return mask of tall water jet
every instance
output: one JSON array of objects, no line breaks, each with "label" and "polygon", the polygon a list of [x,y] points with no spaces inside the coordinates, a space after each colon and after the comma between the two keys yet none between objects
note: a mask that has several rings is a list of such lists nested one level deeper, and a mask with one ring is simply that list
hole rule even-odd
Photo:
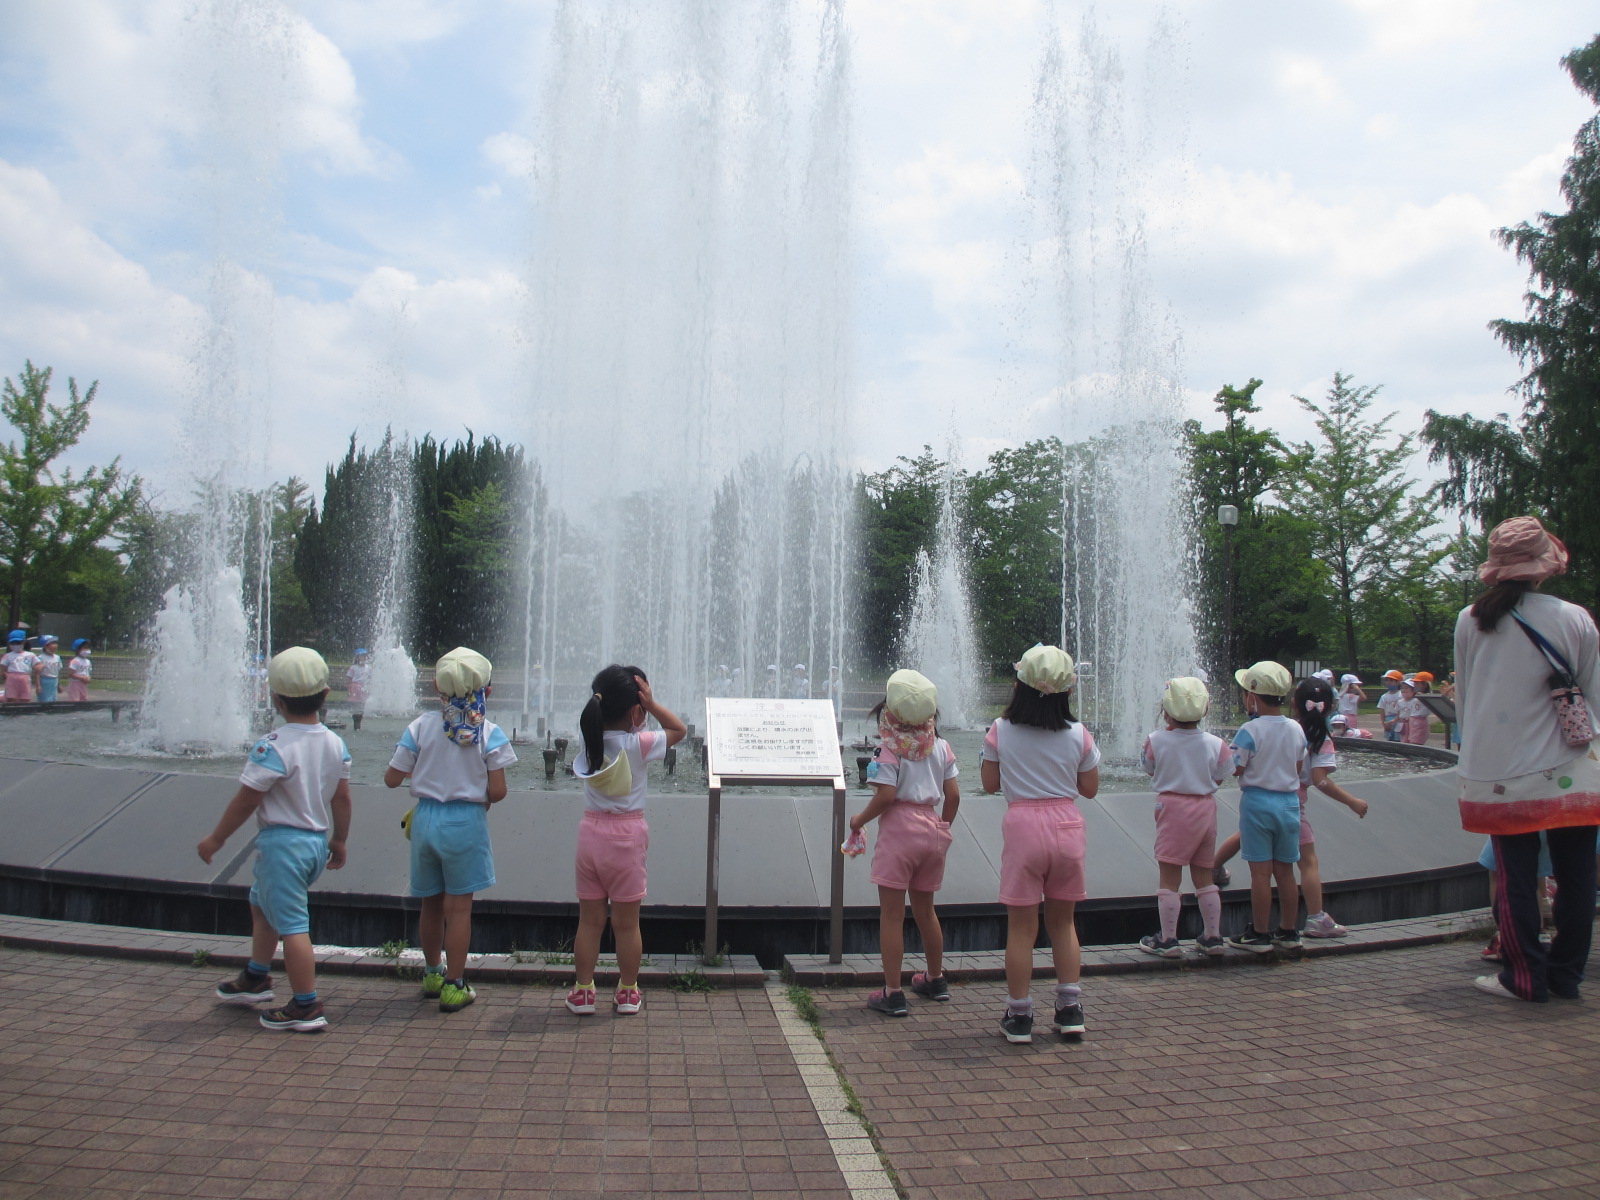
[{"label": "tall water jet", "polygon": [[956,504],[957,476],[954,466],[947,466],[940,486],[940,509],[932,553],[919,549],[913,579],[912,601],[902,641],[902,664],[926,675],[938,688],[941,726],[964,729],[979,723],[985,715],[980,709],[981,681],[970,604],[962,526]]},{"label": "tall water jet", "polygon": [[1161,84],[1176,75],[1174,35],[1158,17],[1142,62],[1147,87],[1136,95],[1116,44],[1102,33],[1092,11],[1071,38],[1052,23],[1039,69],[1032,121],[1037,155],[1031,196],[1044,233],[1040,248],[1056,304],[1060,347],[1055,388],[1067,458],[1064,462],[1061,643],[1089,665],[1078,686],[1085,715],[1112,754],[1132,755],[1154,717],[1164,680],[1198,666],[1191,601],[1193,560],[1186,463],[1181,438],[1180,339],[1148,279],[1146,202],[1152,174],[1169,156],[1170,117],[1162,111]]},{"label": "tall water jet", "polygon": [[758,680],[770,664],[806,663],[813,678],[847,658],[850,491],[845,442],[849,383],[848,260],[848,52],[839,0],[687,8],[625,0],[566,0],[555,13],[553,65],[543,107],[535,212],[537,249],[529,274],[534,313],[532,420],[525,439],[541,457],[551,505],[529,548],[526,670],[541,664],[558,724],[574,722],[593,671],[608,660],[645,666],[665,702],[693,714],[721,664]]},{"label": "tall water jet", "polygon": [[[208,0],[190,12],[187,29],[194,108],[199,115],[192,166],[200,188],[198,222],[206,232],[205,304],[192,362],[192,390],[181,450],[193,481],[198,509],[184,583],[168,592],[159,617],[141,720],[142,738],[154,748],[233,750],[249,736],[256,657],[269,647],[270,572],[265,570],[271,526],[265,482],[274,292],[266,274],[276,242],[280,120],[286,110],[283,69],[293,54],[293,14],[277,0]],[[258,583],[246,608],[242,566],[253,561]]]},{"label": "tall water jet", "polygon": [[372,500],[383,510],[381,519],[373,524],[376,536],[364,549],[381,565],[371,639],[372,659],[364,712],[380,715],[411,716],[417,709],[417,670],[405,645],[414,565],[412,547],[414,532],[414,482],[408,443],[386,434],[381,456],[374,462],[379,490]]}]

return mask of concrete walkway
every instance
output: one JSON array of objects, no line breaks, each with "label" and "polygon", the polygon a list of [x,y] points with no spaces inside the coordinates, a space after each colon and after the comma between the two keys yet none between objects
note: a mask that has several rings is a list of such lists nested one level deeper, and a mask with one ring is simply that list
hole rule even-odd
[{"label": "concrete walkway", "polygon": [[[1032,1045],[1010,1046],[997,1035],[1004,988],[994,981],[957,983],[952,1004],[915,1003],[907,1020],[866,1012],[860,988],[811,992],[825,1052],[777,983],[697,994],[651,989],[639,1018],[572,1018],[553,983],[481,982],[479,1004],[449,1017],[420,1001],[412,981],[330,971],[320,980],[332,1027],[316,1036],[267,1032],[248,1010],[215,1006],[209,990],[228,970],[92,954],[0,949],[0,1195],[7,1199],[132,1196],[317,1197],[329,1200],[704,1195],[886,1200],[895,1185],[908,1197],[949,1200],[1108,1195],[1247,1200],[1330,1195],[1437,1200],[1495,1196],[1600,1196],[1600,999],[1525,1006],[1476,993],[1478,942],[1459,941],[1229,970],[1133,972],[1090,977],[1084,986],[1089,1035],[1073,1044],[1041,1031]],[[856,1096],[883,1157],[874,1166],[867,1133],[839,1111]],[[1051,987],[1039,982],[1033,995],[1047,1013]]]}]

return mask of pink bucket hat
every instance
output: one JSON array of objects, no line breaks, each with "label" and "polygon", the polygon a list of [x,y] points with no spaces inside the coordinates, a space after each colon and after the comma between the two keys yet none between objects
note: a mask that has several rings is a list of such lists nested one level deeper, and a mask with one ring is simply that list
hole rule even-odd
[{"label": "pink bucket hat", "polygon": [[1568,552],[1561,540],[1547,531],[1537,517],[1525,516],[1504,520],[1492,530],[1488,538],[1489,560],[1479,568],[1480,581],[1490,585],[1509,580],[1540,581],[1567,572]]}]

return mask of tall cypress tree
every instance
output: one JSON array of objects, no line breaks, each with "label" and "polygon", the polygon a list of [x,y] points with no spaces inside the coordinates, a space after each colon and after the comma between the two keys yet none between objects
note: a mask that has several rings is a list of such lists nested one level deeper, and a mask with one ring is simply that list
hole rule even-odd
[{"label": "tall cypress tree", "polygon": [[[1528,510],[1543,514],[1573,552],[1572,577],[1564,586],[1580,599],[1600,608],[1600,384],[1600,112],[1579,127],[1560,187],[1569,210],[1499,230],[1499,239],[1531,268],[1525,319],[1492,321],[1490,329],[1528,368],[1517,386],[1526,404],[1515,425],[1506,415],[1490,421],[1430,413],[1423,431],[1433,461],[1445,461],[1450,473],[1442,496],[1487,525]],[[1561,60],[1576,86],[1600,107],[1600,40],[1600,35]]]}]

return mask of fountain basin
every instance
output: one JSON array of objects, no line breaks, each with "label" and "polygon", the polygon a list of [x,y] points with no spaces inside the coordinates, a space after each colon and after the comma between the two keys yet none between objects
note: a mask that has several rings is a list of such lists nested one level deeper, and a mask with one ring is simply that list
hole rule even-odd
[{"label": "fountain basin", "polygon": [[[193,850],[236,788],[235,776],[96,766],[0,757],[0,821],[9,832],[0,854],[0,911],[19,915],[247,936],[252,839],[242,830],[209,867]],[[1346,784],[1373,805],[1365,822],[1315,793],[1310,805],[1330,908],[1345,924],[1457,911],[1485,904],[1488,875],[1475,864],[1483,839],[1458,828],[1453,769]],[[723,802],[720,930],[731,949],[776,967],[784,954],[825,952],[833,842],[826,796],[728,789]],[[578,791],[518,788],[491,815],[498,881],[475,905],[473,950],[554,949],[568,943],[577,922],[572,862],[582,801]],[[408,793],[362,784],[352,787],[355,816],[347,867],[324,873],[312,896],[312,935],[319,944],[372,945],[402,938],[415,944],[418,901],[407,898],[408,848],[398,823],[411,802]],[[1128,942],[1156,927],[1153,795],[1125,791],[1082,802],[1088,836],[1088,900],[1079,906],[1080,935],[1087,944]],[[706,796],[687,791],[651,795],[650,895],[642,913],[647,952],[677,953],[702,936]],[[1003,799],[972,794],[963,800],[939,905],[949,950],[994,949],[1004,943],[1005,912],[997,902]],[[865,857],[846,867],[846,952],[872,951],[877,945],[877,898]],[[1246,920],[1248,890],[1237,885],[1225,893],[1227,929],[1236,931]],[[1236,819],[1238,793],[1222,792],[1219,825],[1229,831]]]}]

